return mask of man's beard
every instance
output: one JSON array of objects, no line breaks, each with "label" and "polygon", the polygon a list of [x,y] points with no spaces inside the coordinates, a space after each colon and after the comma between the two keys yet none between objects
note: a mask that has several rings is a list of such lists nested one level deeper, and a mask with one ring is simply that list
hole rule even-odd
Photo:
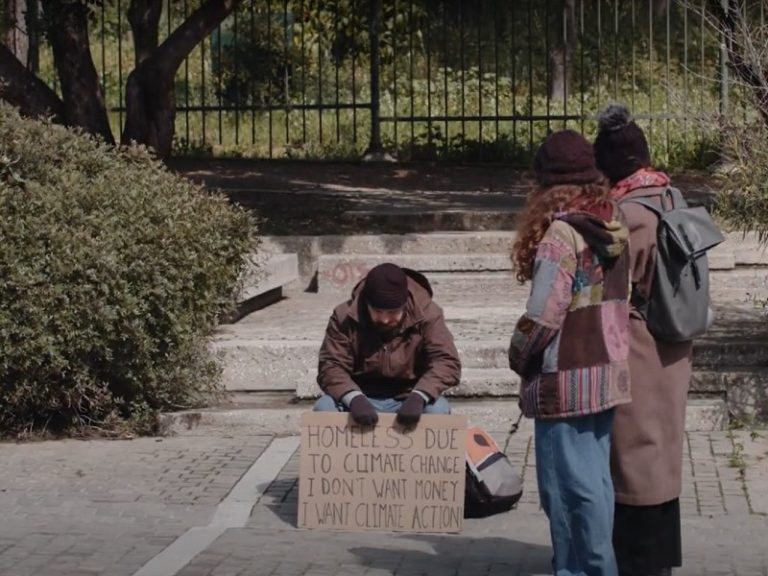
[{"label": "man's beard", "polygon": [[404,319],[402,317],[399,321],[391,325],[387,325],[374,322],[372,323],[379,336],[383,340],[387,340],[393,338],[397,333],[400,329],[403,323]]}]

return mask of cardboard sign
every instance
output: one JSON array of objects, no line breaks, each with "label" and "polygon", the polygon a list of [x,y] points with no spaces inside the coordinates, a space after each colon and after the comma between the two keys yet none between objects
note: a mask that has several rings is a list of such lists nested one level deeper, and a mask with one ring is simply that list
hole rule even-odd
[{"label": "cardboard sign", "polygon": [[465,462],[465,440],[466,420],[463,416],[443,415],[424,415],[415,429],[405,432],[395,423],[395,414],[379,414],[379,422],[375,428],[362,429],[353,422],[347,413],[305,413],[302,418],[301,434],[298,527],[337,530],[356,530],[456,533],[461,530],[464,514]]}]

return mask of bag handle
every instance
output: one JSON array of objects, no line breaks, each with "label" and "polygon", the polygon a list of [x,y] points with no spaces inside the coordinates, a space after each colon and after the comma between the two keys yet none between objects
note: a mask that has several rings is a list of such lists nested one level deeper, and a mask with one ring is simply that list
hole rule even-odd
[{"label": "bag handle", "polygon": [[521,411],[516,421],[512,425],[510,429],[509,434],[510,436],[514,434],[518,431],[523,415],[522,411]]}]

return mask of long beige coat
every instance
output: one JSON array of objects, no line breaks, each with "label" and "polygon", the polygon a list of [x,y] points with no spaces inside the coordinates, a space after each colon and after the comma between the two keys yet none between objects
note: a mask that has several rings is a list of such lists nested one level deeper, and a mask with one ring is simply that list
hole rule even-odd
[{"label": "long beige coat", "polygon": [[[655,341],[638,312],[632,308],[630,316],[630,347],[629,364],[633,402],[616,407],[612,434],[611,463],[616,502],[629,505],[643,506],[660,504],[679,497],[681,490],[682,461],[686,404],[692,369],[692,343],[664,343]],[[647,208],[633,203],[621,203],[621,208],[630,230],[630,250],[633,282],[644,297],[649,293],[654,275],[656,248],[657,216]],[[646,188],[630,192],[625,198],[648,195],[652,190]]]}]

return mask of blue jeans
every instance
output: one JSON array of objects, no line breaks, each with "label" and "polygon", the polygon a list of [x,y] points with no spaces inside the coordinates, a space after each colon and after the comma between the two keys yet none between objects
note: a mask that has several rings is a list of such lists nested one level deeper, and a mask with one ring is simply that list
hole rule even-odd
[{"label": "blue jeans", "polygon": [[612,542],[614,507],[614,494],[609,465],[610,434],[613,417],[613,409],[597,414],[566,419],[550,420],[536,419],[535,427],[536,468],[541,504],[550,522],[550,530],[554,554],[552,562],[555,576],[616,576],[618,572]]},{"label": "blue jeans", "polygon": [[[401,406],[403,401],[392,398],[378,398],[368,397],[368,399],[375,408],[377,412],[390,413],[396,412]],[[331,396],[326,394],[320,397],[316,402],[312,411],[340,411],[348,411],[347,407],[341,403],[337,403]],[[424,412],[428,414],[450,414],[450,405],[444,397],[440,396],[432,403],[426,405]]]}]

